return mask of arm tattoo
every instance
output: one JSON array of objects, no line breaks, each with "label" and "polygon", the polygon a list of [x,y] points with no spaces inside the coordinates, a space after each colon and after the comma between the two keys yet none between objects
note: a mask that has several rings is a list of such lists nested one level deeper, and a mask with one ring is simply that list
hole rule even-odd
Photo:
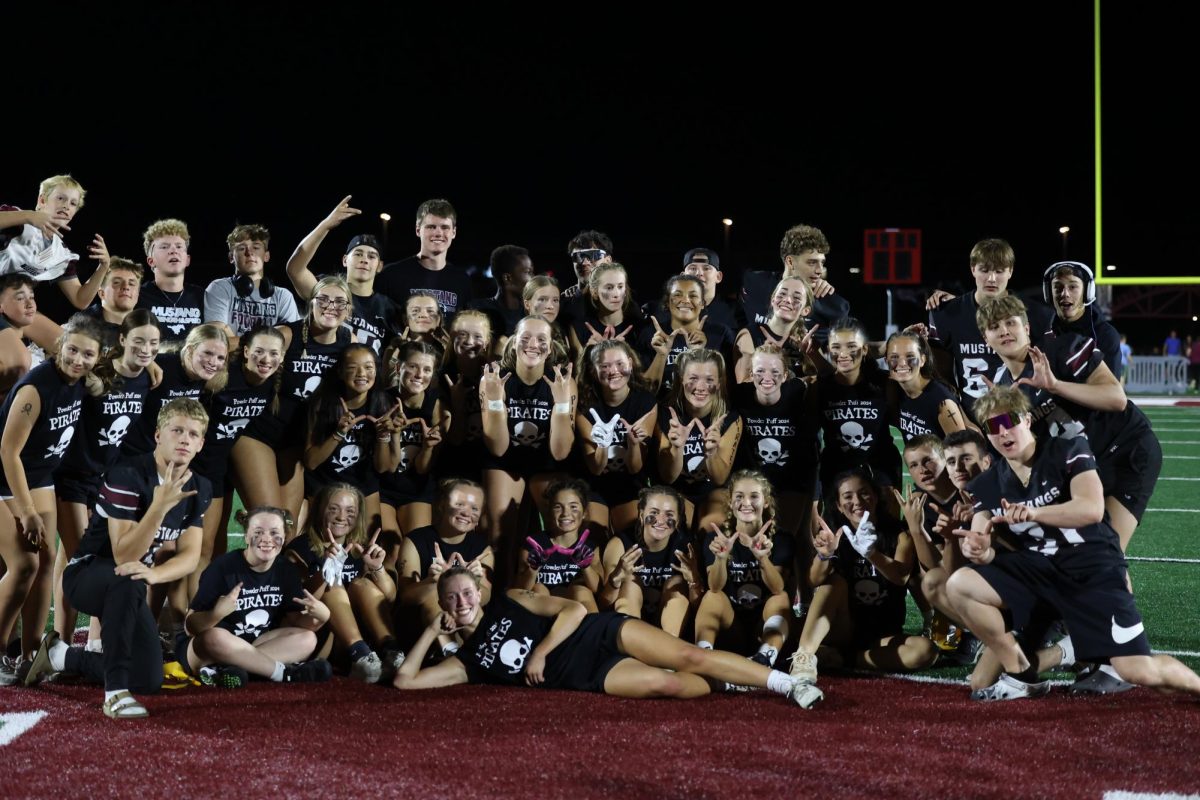
[{"label": "arm tattoo", "polygon": [[32,414],[32,403],[27,403],[22,407],[21,411],[24,415],[28,416]]}]

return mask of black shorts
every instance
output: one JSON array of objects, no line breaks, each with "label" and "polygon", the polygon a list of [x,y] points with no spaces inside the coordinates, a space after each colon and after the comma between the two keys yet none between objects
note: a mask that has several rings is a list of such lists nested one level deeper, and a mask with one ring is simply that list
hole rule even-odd
[{"label": "black shorts", "polygon": [[1163,455],[1160,443],[1152,431],[1146,431],[1142,436],[1131,442],[1116,444],[1097,456],[1097,467],[1106,496],[1112,496],[1140,522],[1147,507],[1162,468]]},{"label": "black shorts", "polygon": [[1025,629],[1039,603],[1044,603],[1060,613],[1070,632],[1078,661],[1106,661],[1112,657],[1151,654],[1140,613],[1126,583],[1126,561],[1115,544],[1085,543],[1062,550],[1049,557],[1027,550],[1000,553],[989,565],[971,566],[995,589],[1008,609],[1012,628]]},{"label": "black shorts", "polygon": [[300,412],[288,414],[281,407],[280,414],[275,414],[265,411],[252,419],[243,431],[242,435],[267,444],[278,451],[287,450],[297,447],[302,448],[305,443],[305,416]]},{"label": "black shorts", "polygon": [[90,509],[94,507],[97,501],[102,483],[102,476],[61,470],[54,475],[56,495],[59,501],[82,504]]},{"label": "black shorts", "polygon": [[628,657],[619,651],[618,642],[620,629],[631,617],[611,611],[587,615],[573,634],[554,651],[555,661],[552,671],[547,669],[547,688],[553,688],[603,693],[606,676],[617,663]]}]

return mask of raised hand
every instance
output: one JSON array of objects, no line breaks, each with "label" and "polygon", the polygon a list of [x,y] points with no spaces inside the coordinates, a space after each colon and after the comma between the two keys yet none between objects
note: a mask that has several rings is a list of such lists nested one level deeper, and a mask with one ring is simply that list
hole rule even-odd
[{"label": "raised hand", "polygon": [[451,336],[445,329],[443,325],[440,324],[427,334],[440,345],[443,351],[449,350],[451,345]]},{"label": "raised hand", "polygon": [[694,420],[703,437],[703,445],[706,457],[710,457],[718,451],[721,443],[722,429],[722,425],[726,417],[724,413],[711,420],[711,424],[706,428],[698,418]]},{"label": "raised hand", "polygon": [[443,556],[438,543],[434,543],[434,553],[427,573],[430,578],[437,578],[449,568],[449,564]]},{"label": "raised hand", "polygon": [[360,422],[365,419],[375,420],[367,414],[356,415],[350,410],[344,399],[338,398],[341,405],[342,413],[337,423],[337,429],[343,436],[347,434]]},{"label": "raised hand", "polygon": [[88,249],[90,257],[98,260],[98,269],[107,269],[111,262],[111,258],[104,239],[100,234],[96,234],[91,244]]},{"label": "raised hand", "polygon": [[686,552],[675,550],[674,554],[676,558],[676,563],[672,564],[672,569],[678,572],[688,585],[696,583],[696,577],[699,571],[698,564],[693,545],[689,543],[686,548]]},{"label": "raised hand", "polygon": [[237,603],[243,584],[240,582],[235,585],[231,591],[220,596],[214,605],[213,610],[216,614],[218,620],[223,619],[233,612],[237,610]]},{"label": "raised hand", "polygon": [[922,530],[924,521],[924,509],[926,501],[926,494],[911,489],[906,497],[893,486],[892,491],[903,513],[910,532]]},{"label": "raised hand", "polygon": [[590,415],[594,421],[591,434],[591,441],[599,447],[607,447],[613,444],[616,440],[617,423],[621,421],[619,413],[614,415],[610,421],[604,423],[595,408],[589,409]]},{"label": "raised hand", "polygon": [[655,330],[650,342],[652,349],[665,356],[669,354],[674,337],[681,332],[677,329],[669,333],[665,332],[655,316],[651,316],[651,321]]},{"label": "raised hand", "polygon": [[451,636],[464,627],[456,625],[454,617],[448,612],[442,611],[437,618],[432,621],[430,628],[439,635]]},{"label": "raised hand", "polygon": [[667,437],[671,447],[682,450],[692,429],[700,420],[694,418],[685,425],[681,424],[676,411],[673,407],[669,407],[670,418]]},{"label": "raised hand", "polygon": [[822,278],[814,278],[811,282],[814,298],[822,298],[835,293],[836,289],[829,282]]},{"label": "raised hand", "polygon": [[696,329],[691,331],[686,331],[685,340],[689,348],[702,348],[706,346],[707,342],[707,337],[703,330],[705,324],[708,316],[701,316],[698,321],[698,325]]},{"label": "raised hand", "polygon": [[764,338],[764,344],[770,344],[778,347],[783,348],[788,338],[787,335],[776,337],[770,329],[764,325],[760,325],[759,329]]},{"label": "raised hand", "polygon": [[814,546],[818,554],[827,560],[833,557],[836,553],[844,532],[849,529],[844,527],[835,534],[823,518],[818,516],[817,519],[819,528],[813,537]]},{"label": "raised hand", "polygon": [[506,398],[504,389],[505,385],[511,374],[501,375],[499,362],[493,362],[492,364],[484,364],[479,386],[481,404],[486,407],[487,403],[497,401],[504,402]]},{"label": "raised hand", "polygon": [[623,418],[620,418],[620,422],[626,431],[626,441],[636,445],[645,442],[649,436],[649,432],[640,423],[631,424]]},{"label": "raised hand", "polygon": [[423,418],[418,418],[418,422],[421,428],[422,434],[422,447],[426,449],[432,449],[441,443],[443,437],[443,433],[439,424],[428,425]]},{"label": "raised hand", "polygon": [[710,527],[716,535],[709,546],[710,550],[718,560],[728,558],[732,550],[733,545],[737,538],[736,531],[725,532],[715,523],[710,523]]},{"label": "raised hand", "polygon": [[309,591],[309,590],[303,589],[303,597],[294,597],[292,600],[302,606],[301,611],[302,615],[310,616],[322,623],[327,622],[330,616],[330,612],[327,606],[319,600]]},{"label": "raised hand", "polygon": [[330,587],[337,587],[344,585],[343,572],[344,566],[349,554],[337,541],[331,529],[326,528],[326,541],[324,550],[325,554],[321,569],[323,581]]},{"label": "raised hand", "polygon": [[361,545],[352,545],[352,548],[357,548],[358,552],[358,557],[362,559],[364,566],[369,572],[376,572],[382,567],[386,557],[386,552],[384,548],[376,543],[382,529],[378,527],[371,538],[365,546]]},{"label": "raised hand", "polygon": [[769,534],[774,525],[774,520],[767,522],[759,529],[751,540],[750,545],[750,549],[757,560],[762,560],[768,558],[773,548],[773,540]]},{"label": "raised hand", "polygon": [[1052,372],[1048,357],[1039,348],[1030,346],[1029,355],[1033,368],[1033,374],[1029,377],[1022,377],[1015,382],[1015,386],[1027,385],[1053,393],[1057,390],[1058,380]]},{"label": "raised hand", "polygon": [[573,365],[568,363],[565,369],[559,365],[554,365],[554,381],[544,375],[542,379],[551,387],[552,397],[555,404],[570,403],[572,399],[572,391]]},{"label": "raised hand", "polygon": [[535,540],[533,536],[526,536],[526,551],[528,551],[525,563],[529,565],[529,569],[535,572],[546,566],[546,561],[550,560],[550,556],[554,548],[548,549],[539,545],[538,540]]},{"label": "raised hand", "polygon": [[821,325],[815,324],[809,329],[801,334],[802,326],[798,325],[794,326],[790,335],[789,341],[797,352],[812,356],[816,350],[814,342],[814,335]]},{"label": "raised hand", "polygon": [[635,545],[624,552],[615,568],[610,580],[612,588],[620,589],[626,581],[632,579],[636,568],[642,557],[642,551],[640,546]]},{"label": "raised hand", "polygon": [[607,331],[611,329],[611,326],[607,327],[605,332],[597,331],[590,323],[585,321],[585,326],[590,333],[588,340],[584,344],[585,348],[598,344],[604,341],[609,337],[605,335]]},{"label": "raised hand", "polygon": [[855,531],[851,532],[848,526],[843,526],[842,531],[855,551],[863,558],[868,558],[875,549],[877,538],[877,533],[873,523],[869,520],[870,512],[864,512],[862,518]]},{"label": "raised hand", "polygon": [[570,550],[569,555],[572,562],[582,568],[588,567],[593,561],[595,552],[593,547],[589,546],[587,542],[590,535],[590,530],[585,529],[574,546]]},{"label": "raised hand", "polygon": [[396,403],[382,415],[373,419],[377,438],[385,438],[406,428],[409,423],[404,411],[402,401],[397,399]]},{"label": "raised hand", "polygon": [[924,340],[928,340],[930,333],[929,329],[925,323],[914,323],[904,328],[902,332],[908,334],[913,334]]},{"label": "raised hand", "polygon": [[45,212],[39,211],[28,211],[28,223],[37,229],[45,238],[49,239],[57,235],[62,231],[67,231],[71,230],[64,220],[58,219]]},{"label": "raised hand", "polygon": [[185,491],[183,487],[192,479],[192,472],[185,467],[178,467],[173,463],[168,463],[161,482],[153,491],[152,501],[169,510],[185,499],[197,494],[196,490]]},{"label": "raised hand", "polygon": [[352,195],[347,195],[319,225],[325,229],[330,230],[337,227],[344,221],[362,213],[360,209],[350,207],[349,203],[351,199]]}]

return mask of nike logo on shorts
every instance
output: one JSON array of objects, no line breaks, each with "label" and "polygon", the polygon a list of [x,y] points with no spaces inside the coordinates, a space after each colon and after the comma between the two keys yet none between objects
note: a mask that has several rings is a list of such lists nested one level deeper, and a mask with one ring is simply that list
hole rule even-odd
[{"label": "nike logo on shorts", "polygon": [[1115,643],[1120,644],[1125,644],[1131,641],[1144,632],[1144,624],[1140,622],[1133,626],[1122,626],[1117,623],[1114,615],[1112,619],[1111,636]]}]

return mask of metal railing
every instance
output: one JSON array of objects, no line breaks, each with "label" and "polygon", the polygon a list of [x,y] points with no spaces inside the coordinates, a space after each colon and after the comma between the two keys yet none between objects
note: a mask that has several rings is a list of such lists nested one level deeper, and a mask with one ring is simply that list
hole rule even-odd
[{"label": "metal railing", "polygon": [[1187,391],[1187,375],[1188,359],[1181,356],[1148,356],[1134,355],[1126,369],[1125,380],[1126,391],[1130,393],[1150,393],[1183,394]]}]

